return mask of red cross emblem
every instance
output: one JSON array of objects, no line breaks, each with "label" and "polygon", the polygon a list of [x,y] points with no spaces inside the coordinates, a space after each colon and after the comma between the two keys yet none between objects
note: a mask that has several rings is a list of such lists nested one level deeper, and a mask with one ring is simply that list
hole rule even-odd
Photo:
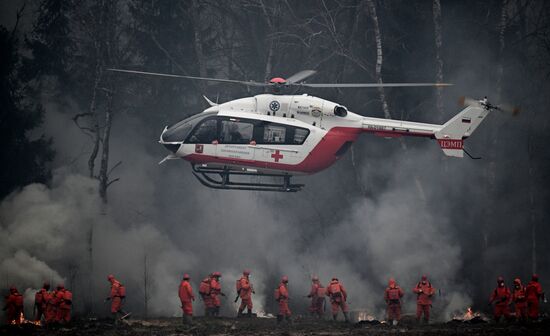
[{"label": "red cross emblem", "polygon": [[281,155],[279,150],[277,150],[270,156],[276,161],[274,162],[279,162],[279,160],[283,158],[283,157],[282,153]]}]

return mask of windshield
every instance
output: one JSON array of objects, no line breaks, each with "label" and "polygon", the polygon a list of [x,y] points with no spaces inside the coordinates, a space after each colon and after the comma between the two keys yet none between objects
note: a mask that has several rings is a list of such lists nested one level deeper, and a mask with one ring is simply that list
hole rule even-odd
[{"label": "windshield", "polygon": [[207,113],[202,113],[192,116],[177,123],[168,127],[162,135],[162,142],[183,142],[187,137],[195,125],[201,121],[206,118],[217,114],[217,112],[205,112]]}]

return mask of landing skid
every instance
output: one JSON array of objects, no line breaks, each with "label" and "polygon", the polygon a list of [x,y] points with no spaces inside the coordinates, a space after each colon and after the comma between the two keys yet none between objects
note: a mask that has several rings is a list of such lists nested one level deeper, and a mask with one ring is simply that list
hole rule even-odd
[{"label": "landing skid", "polygon": [[[302,184],[291,184],[290,181],[291,175],[281,174],[264,174],[245,171],[237,171],[226,168],[206,168],[195,165],[192,165],[193,170],[193,174],[202,185],[215,189],[238,190],[261,191],[290,192],[296,192],[302,190],[300,189],[305,186]],[[269,177],[282,178],[282,183],[257,183],[247,182],[231,181],[230,176],[250,176]],[[220,179],[212,177],[218,175]]]}]

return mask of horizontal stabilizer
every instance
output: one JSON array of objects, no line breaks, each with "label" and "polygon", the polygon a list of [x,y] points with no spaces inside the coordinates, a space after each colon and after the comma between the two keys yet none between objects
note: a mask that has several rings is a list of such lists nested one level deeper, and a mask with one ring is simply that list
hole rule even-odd
[{"label": "horizontal stabilizer", "polygon": [[444,124],[439,131],[435,132],[435,136],[445,155],[456,157],[463,157],[464,155],[463,147],[464,143],[464,139],[468,138],[482,122],[489,112],[484,106],[478,103],[467,107]]}]

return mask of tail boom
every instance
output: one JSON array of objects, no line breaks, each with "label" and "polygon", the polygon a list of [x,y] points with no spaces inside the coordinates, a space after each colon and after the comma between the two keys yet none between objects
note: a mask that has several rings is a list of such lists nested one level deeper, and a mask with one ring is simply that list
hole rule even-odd
[{"label": "tail boom", "polygon": [[436,139],[444,154],[448,156],[459,157],[464,157],[464,140],[470,136],[477,128],[488,114],[490,110],[480,103],[468,106],[444,124],[442,125],[403,121],[388,119],[374,118],[364,117],[362,121],[362,128],[363,132],[373,133],[378,136],[389,138],[404,136],[409,136],[424,137]]}]

